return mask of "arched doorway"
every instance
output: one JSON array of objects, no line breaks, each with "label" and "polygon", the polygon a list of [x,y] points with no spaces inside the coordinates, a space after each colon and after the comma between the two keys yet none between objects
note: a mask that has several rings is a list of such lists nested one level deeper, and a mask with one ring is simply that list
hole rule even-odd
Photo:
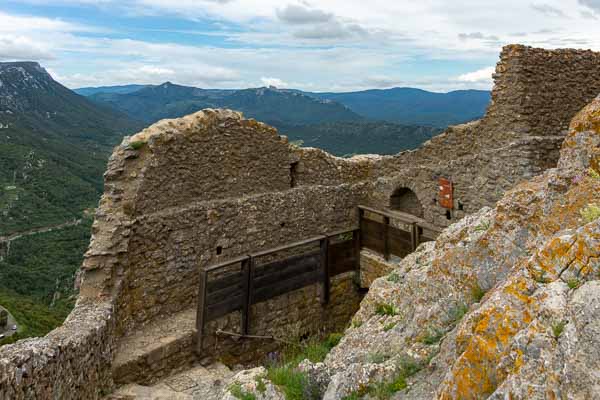
[{"label": "arched doorway", "polygon": [[424,218],[424,212],[423,207],[421,203],[415,193],[411,189],[404,187],[402,187],[395,190],[390,197],[390,209],[410,214],[420,218]]}]

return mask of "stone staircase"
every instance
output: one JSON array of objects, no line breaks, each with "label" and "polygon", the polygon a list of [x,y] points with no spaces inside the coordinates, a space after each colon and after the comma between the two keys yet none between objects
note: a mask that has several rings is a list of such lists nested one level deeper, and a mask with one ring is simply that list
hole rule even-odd
[{"label": "stone staircase", "polygon": [[195,324],[196,312],[195,308],[191,308],[163,319],[158,320],[122,339],[118,345],[113,366],[113,379],[117,385],[134,384],[147,385],[152,384],[176,372],[190,368],[196,360],[193,344],[196,333]]},{"label": "stone staircase", "polygon": [[229,368],[219,362],[206,367],[200,366],[195,366],[190,369],[162,380],[151,386],[145,386],[137,384],[128,384],[120,388],[114,393],[108,396],[105,400],[216,400],[220,399],[224,389],[228,386],[234,374]]}]

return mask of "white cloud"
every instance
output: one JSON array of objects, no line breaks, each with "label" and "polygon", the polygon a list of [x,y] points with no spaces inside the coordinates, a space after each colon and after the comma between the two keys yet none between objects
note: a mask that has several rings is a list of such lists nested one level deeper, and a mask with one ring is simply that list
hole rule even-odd
[{"label": "white cloud", "polygon": [[487,83],[492,84],[492,76],[495,71],[495,67],[488,67],[479,70],[463,74],[457,77],[456,80],[460,82],[473,83]]},{"label": "white cloud", "polygon": [[49,49],[44,47],[43,45],[24,36],[4,35],[0,34],[0,61],[42,60],[50,60],[54,58]]},{"label": "white cloud", "polygon": [[263,77],[262,76],[261,81],[264,86],[274,86],[278,88],[285,88],[289,87],[288,83],[278,78],[268,77]]}]

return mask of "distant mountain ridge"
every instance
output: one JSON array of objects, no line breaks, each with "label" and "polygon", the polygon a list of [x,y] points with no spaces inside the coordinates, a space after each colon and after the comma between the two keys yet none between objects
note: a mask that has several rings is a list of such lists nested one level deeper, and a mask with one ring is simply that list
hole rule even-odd
[{"label": "distant mountain ridge", "polygon": [[[483,116],[491,98],[490,91],[474,90],[459,90],[446,93],[438,93],[412,88],[377,89],[353,92],[329,93],[306,92],[293,89],[260,88],[256,89],[228,90],[201,89],[176,85],[168,83],[159,86],[170,85],[180,89],[176,99],[170,98],[163,116],[181,116],[183,109],[189,110],[198,106],[209,104],[234,108],[245,107],[246,115],[260,119],[264,116],[263,120],[281,124],[307,124],[335,122],[340,121],[337,115],[333,118],[318,118],[312,122],[306,117],[294,120],[296,110],[290,108],[288,114],[274,119],[270,113],[258,112],[253,108],[251,94],[263,90],[275,91],[289,96],[294,93],[299,94],[346,107],[364,120],[393,122],[406,125],[419,125],[441,127],[467,122]],[[131,91],[136,85],[94,88],[92,100],[111,103],[119,109],[138,118],[142,117],[136,107],[143,107],[143,102],[135,90]],[[235,100],[236,94],[247,100],[242,104]],[[139,91],[157,87],[149,85],[141,85]],[[209,101],[201,101],[204,96],[210,97]],[[359,120],[346,116],[344,120]],[[132,95],[123,98],[118,95]],[[85,93],[86,89],[78,89]],[[286,101],[283,97],[279,101]],[[229,101],[224,99],[229,96]],[[138,97],[138,101],[132,100]]]},{"label": "distant mountain ridge", "polygon": [[86,87],[74,89],[73,91],[78,94],[84,96],[91,96],[98,93],[115,93],[122,94],[131,93],[139,90],[144,88],[153,86],[155,85],[149,85],[132,84],[128,85],[109,86],[93,87]]},{"label": "distant mountain ridge", "polygon": [[307,93],[321,99],[329,99],[345,105],[352,110],[367,118],[374,120],[382,120],[400,123],[444,127],[458,124],[481,118],[484,114],[491,97],[491,92],[479,90],[462,90],[445,93],[439,93],[411,88],[394,88],[390,89],[376,89],[357,92],[339,93]]},{"label": "distant mountain ridge", "polygon": [[206,89],[177,85],[167,82],[161,85],[145,87],[137,91],[129,93],[105,93],[99,92],[89,97],[94,101],[111,106],[120,111],[126,113],[132,117],[150,123],[165,118],[174,118],[183,116],[205,108],[228,108],[243,112],[247,116],[273,125],[284,124],[292,124],[299,125],[341,121],[358,121],[364,119],[346,107],[336,102],[320,99],[292,90],[282,90],[270,87],[238,90],[224,90]]}]

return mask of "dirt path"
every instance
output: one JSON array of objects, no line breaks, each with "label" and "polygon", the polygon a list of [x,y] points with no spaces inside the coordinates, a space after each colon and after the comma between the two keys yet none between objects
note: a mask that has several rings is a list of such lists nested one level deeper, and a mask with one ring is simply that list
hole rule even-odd
[{"label": "dirt path", "polygon": [[8,236],[0,236],[0,261],[9,256],[10,248],[10,243],[15,240],[28,236],[37,234],[50,232],[72,226],[79,225],[82,221],[82,219],[77,219],[75,220],[69,221],[61,224],[49,226],[47,227],[37,228],[13,234]]}]

